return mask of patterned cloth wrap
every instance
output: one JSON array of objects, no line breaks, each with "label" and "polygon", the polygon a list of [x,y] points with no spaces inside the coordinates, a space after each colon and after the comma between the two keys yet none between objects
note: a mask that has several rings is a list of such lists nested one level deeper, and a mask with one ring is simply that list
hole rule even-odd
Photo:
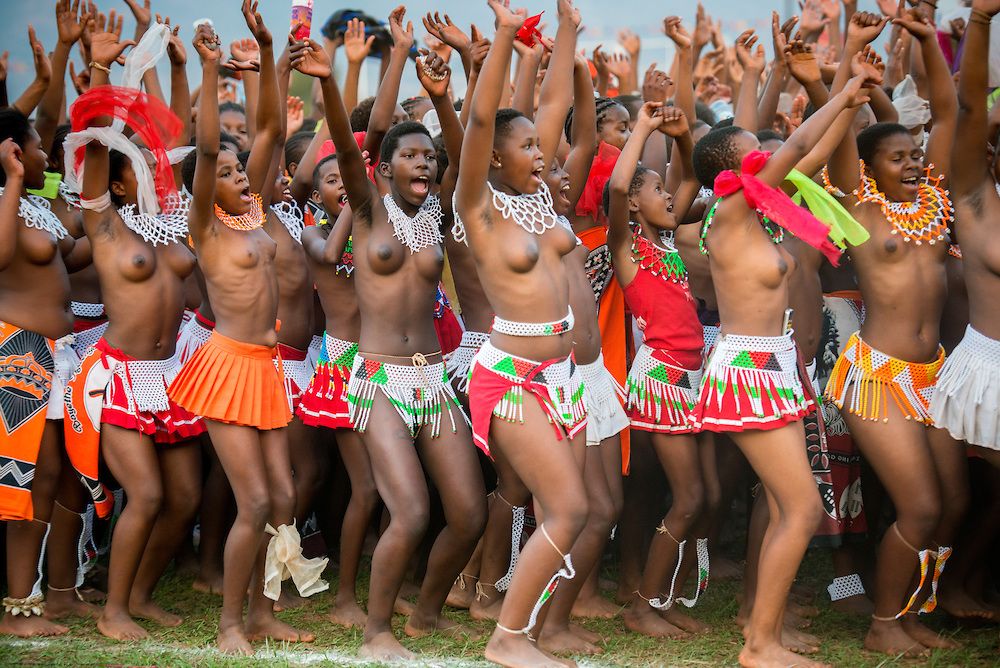
[{"label": "patterned cloth wrap", "polygon": [[853,385],[855,389],[846,411],[866,419],[888,421],[888,401],[890,397],[907,420],[913,420],[929,426],[934,425],[930,412],[930,403],[939,371],[944,363],[945,353],[943,347],[939,347],[936,359],[928,363],[909,362],[893,358],[871,347],[860,338],[859,333],[855,333],[850,338],[844,351],[833,368],[825,393],[840,409],[844,410],[848,389]]},{"label": "patterned cloth wrap", "polygon": [[279,356],[274,362],[277,369],[280,361],[286,392],[288,396],[290,408],[294,414],[304,390],[309,386],[314,368],[308,364],[308,351],[292,347],[282,343],[277,344]]},{"label": "patterned cloth wrap", "polygon": [[73,347],[77,355],[81,359],[86,356],[87,352],[102,338],[109,324],[102,303],[94,303],[71,301],[71,309],[74,316],[74,332]]},{"label": "patterned cloth wrap", "polygon": [[[100,422],[150,435],[156,443],[171,444],[193,438],[206,431],[202,419],[178,406],[167,397],[166,389],[182,367],[177,354],[165,360],[137,360],[114,348],[102,338],[95,346],[92,354],[103,357],[103,363],[112,373],[104,393]],[[96,389],[89,385],[86,390],[92,392]]]},{"label": "patterned cloth wrap", "polygon": [[510,422],[524,423],[523,407],[526,392],[532,395],[538,402],[554,429],[557,439],[572,438],[587,426],[587,415],[584,397],[584,383],[571,356],[565,358],[539,362],[515,356],[500,350],[486,341],[473,361],[470,373],[469,391],[473,433],[476,444],[485,454],[491,455],[488,440],[491,417],[495,416]]},{"label": "patterned cloth wrap", "polygon": [[473,359],[483,344],[489,340],[490,335],[486,333],[470,331],[463,331],[460,346],[450,353],[446,354],[444,359],[449,376],[454,379],[458,391],[467,394],[468,390],[469,373]]},{"label": "patterned cloth wrap", "polygon": [[352,429],[353,425],[350,418],[350,408],[348,400],[348,386],[359,344],[342,340],[325,333],[313,377],[308,387],[300,399],[297,414],[305,425],[338,429]]},{"label": "patterned cloth wrap", "polygon": [[429,365],[421,356],[422,365],[415,360],[415,365],[397,365],[366,358],[359,352],[355,357],[348,388],[348,400],[350,407],[350,417],[356,431],[362,432],[366,430],[377,393],[382,392],[415,438],[422,427],[430,426],[432,439],[440,435],[443,415],[447,413],[453,434],[457,431],[455,412],[468,422],[452,387],[444,362]]},{"label": "patterned cloth wrap", "polygon": [[969,325],[963,338],[944,364],[940,371],[930,405],[934,424],[949,431],[954,438],[976,445],[1000,451],[1000,341],[985,336]]},{"label": "patterned cloth wrap", "polygon": [[638,350],[627,378],[627,406],[632,427],[644,431],[675,434],[696,432],[689,416],[697,401],[702,378],[702,369],[686,369],[671,363],[673,359],[668,352],[655,349],[643,344]]},{"label": "patterned cloth wrap", "polygon": [[798,373],[796,348],[790,333],[783,336],[767,337],[724,334],[720,336],[705,368],[698,401],[692,413],[692,421],[696,428],[718,432],[752,430],[772,430],[800,420],[815,407],[813,402],[806,397]]},{"label": "patterned cloth wrap", "polygon": [[622,405],[626,398],[625,390],[617,383],[604,364],[603,354],[599,354],[598,359],[590,364],[581,364],[577,367],[584,385],[584,399],[587,415],[586,441],[588,446],[598,446],[606,439],[614,436],[629,427],[629,420]]}]

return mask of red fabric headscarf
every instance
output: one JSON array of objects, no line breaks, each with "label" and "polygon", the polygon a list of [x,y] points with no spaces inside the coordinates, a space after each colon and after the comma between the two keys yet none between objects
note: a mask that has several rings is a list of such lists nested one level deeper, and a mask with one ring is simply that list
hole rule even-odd
[{"label": "red fabric headscarf", "polygon": [[[121,120],[139,136],[145,146],[154,156],[156,163],[154,178],[156,194],[162,208],[167,196],[176,192],[176,186],[166,147],[178,138],[183,128],[183,123],[162,101],[137,90],[107,85],[90,89],[74,102],[70,109],[71,131],[76,132],[84,130],[96,119],[105,116],[110,116]],[[74,167],[78,170],[84,159],[85,147],[80,147],[74,156]]]},{"label": "red fabric headscarf", "polygon": [[714,184],[714,192],[717,197],[726,197],[742,189],[745,200],[750,208],[760,212],[769,219],[811,246],[822,252],[832,265],[838,266],[841,254],[839,250],[828,238],[829,228],[805,209],[795,204],[787,194],[780,189],[767,185],[755,176],[769,160],[771,152],[753,151],[744,157],[741,168],[741,173],[737,174],[731,170],[725,170],[716,177]]}]

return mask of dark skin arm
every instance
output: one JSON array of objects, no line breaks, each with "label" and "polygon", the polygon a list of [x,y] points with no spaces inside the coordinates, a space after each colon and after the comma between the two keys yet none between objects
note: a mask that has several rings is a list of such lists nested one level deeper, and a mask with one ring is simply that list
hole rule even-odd
[{"label": "dark skin arm", "polygon": [[609,181],[608,246],[617,264],[621,264],[630,252],[631,229],[629,225],[632,209],[629,200],[629,190],[645,144],[649,137],[658,130],[663,120],[663,104],[655,102],[646,102],[641,109],[635,126],[618,159]]},{"label": "dark skin arm", "polygon": [[18,212],[23,185],[24,171],[21,148],[9,137],[0,144],[0,166],[4,170],[6,178],[4,190],[0,197],[0,271],[7,269],[14,259],[17,248],[18,222]]},{"label": "dark skin arm", "polygon": [[924,68],[930,85],[929,90],[930,109],[934,124],[927,142],[925,163],[934,164],[937,172],[946,175],[943,183],[947,183],[951,161],[951,151],[956,133],[958,113],[958,104],[951,74],[943,54],[937,41],[936,31],[931,21],[916,10],[909,10],[900,14],[894,21],[912,34],[920,45]]},{"label": "dark skin arm", "polygon": [[519,41],[515,41],[514,45],[519,57],[514,89],[514,93],[511,100],[511,107],[521,112],[531,120],[535,117],[534,98],[535,86],[541,61],[543,46],[539,43],[533,48],[528,47]]},{"label": "dark skin arm", "polygon": [[246,170],[252,192],[261,194],[265,211],[270,204],[272,188],[278,165],[274,157],[276,144],[282,143],[283,135],[283,120],[280,107],[276,67],[274,61],[272,40],[270,33],[264,24],[255,2],[251,5],[250,0],[244,0],[242,9],[247,25],[260,47],[261,54],[260,69],[260,99],[257,111],[257,132],[254,136]]},{"label": "dark skin arm", "polygon": [[772,38],[774,50],[774,59],[762,94],[758,103],[758,127],[762,129],[770,128],[774,121],[778,106],[781,92],[784,88],[788,74],[783,55],[786,39],[777,12],[772,12]]},{"label": "dark skin arm", "polygon": [[38,108],[35,125],[35,129],[41,140],[41,145],[46,151],[50,150],[59,123],[65,95],[65,74],[72,47],[81,37],[85,23],[90,19],[85,7],[81,15],[81,0],[73,0],[72,6],[68,0],[58,0],[55,9],[58,41],[52,55],[51,63],[52,75],[47,89]]},{"label": "dark skin arm", "polygon": [[497,26],[494,40],[479,76],[479,80],[471,103],[467,99],[466,104],[470,109],[461,155],[462,167],[459,174],[455,198],[460,211],[464,211],[463,222],[470,237],[480,233],[487,220],[485,210],[487,204],[486,189],[482,186],[488,179],[493,150],[495,127],[495,115],[499,105],[509,68],[516,31],[522,26],[525,18],[524,12],[515,13],[496,0],[488,0],[490,6],[497,17]]},{"label": "dark skin arm", "polygon": [[214,218],[213,207],[215,198],[216,176],[220,137],[220,129],[217,91],[220,40],[206,23],[198,27],[193,43],[202,61],[202,81],[196,126],[196,147],[197,157],[193,185],[192,202],[188,220],[190,232],[196,246],[210,229]]},{"label": "dark skin arm", "polygon": [[381,81],[372,110],[365,140],[364,147],[372,156],[377,156],[384,136],[391,126],[393,112],[397,104],[402,73],[414,42],[412,22],[408,22],[405,28],[402,23],[407,9],[402,5],[393,10],[389,17],[389,24],[394,43],[390,51],[389,65]]},{"label": "dark skin arm", "polygon": [[757,43],[757,35],[751,30],[743,33],[736,40],[735,51],[737,59],[743,68],[743,75],[740,84],[740,90],[734,113],[734,125],[750,132],[756,132],[758,128],[758,117],[757,98],[758,84],[766,62],[763,46]]},{"label": "dark skin arm", "polygon": [[[981,15],[973,14],[967,24],[958,89],[958,125],[963,131],[956,133],[952,153],[951,188],[956,197],[968,196],[977,191],[990,178],[987,161],[970,158],[980,153],[989,140],[988,129],[987,91],[988,87],[988,57],[991,25]],[[991,17],[1000,11],[1000,2],[977,0],[973,5],[973,11],[984,13]]]},{"label": "dark skin arm", "polygon": [[828,101],[830,94],[823,82],[819,65],[814,53],[814,47],[800,40],[793,40],[784,47],[783,56],[787,69],[791,74],[803,87],[811,103],[818,109]]},{"label": "dark skin arm", "polygon": [[549,170],[559,145],[565,120],[572,102],[574,59],[577,30],[580,20],[579,14],[567,0],[561,0],[558,4],[559,23],[554,48],[546,76],[541,87],[536,126],[545,163],[545,170]]},{"label": "dark skin arm", "polygon": [[192,101],[186,71],[187,56],[182,41],[178,36],[179,26],[174,26],[167,51],[171,67],[171,96],[170,103],[171,109],[183,123],[182,131],[175,142],[170,148],[187,144],[191,135],[191,115]]},{"label": "dark skin arm", "polygon": [[474,40],[473,44],[470,48],[470,52],[472,72],[469,77],[463,106],[459,118],[464,128],[467,124],[471,108],[471,104],[478,82],[479,74],[486,57],[490,49],[491,42],[479,35],[477,27],[473,26],[472,35],[479,38]]},{"label": "dark skin arm", "polygon": [[329,58],[319,45],[311,40],[291,45],[291,66],[302,73],[319,79],[324,100],[326,122],[336,147],[341,174],[351,209],[359,212],[359,219],[370,225],[370,211],[374,194],[373,185],[368,178],[362,153],[355,140],[339,89],[332,77]]},{"label": "dark skin arm", "polygon": [[570,188],[567,197],[572,204],[578,201],[584,189],[597,147],[596,110],[593,85],[587,63],[582,56],[576,58],[574,64],[574,118],[571,135],[571,148],[565,162],[564,169],[569,174]]},{"label": "dark skin arm", "polygon": [[477,38],[471,38],[455,25],[447,13],[442,16],[436,11],[433,16],[429,11],[422,20],[427,32],[454,50],[460,55],[467,82],[471,76],[473,64],[471,52],[471,47]]},{"label": "dark skin arm", "polygon": [[352,232],[353,224],[353,215],[350,205],[343,207],[323,247],[323,261],[329,264],[335,264],[340,261]]},{"label": "dark skin arm", "polygon": [[303,205],[310,196],[313,190],[312,178],[317,162],[317,156],[324,142],[330,139],[329,126],[325,122],[314,135],[305,153],[299,163],[291,182],[290,189],[292,197],[298,204]]},{"label": "dark skin arm", "polygon": [[348,65],[344,86],[344,96],[345,108],[352,110],[357,106],[359,99],[359,82],[362,65],[370,53],[375,37],[374,35],[365,38],[365,31],[366,27],[364,22],[354,18],[349,21],[343,40],[343,46]]},{"label": "dark skin arm", "polygon": [[42,45],[35,36],[35,30],[30,24],[28,28],[29,43],[31,47],[36,76],[34,80],[11,106],[15,108],[26,116],[30,116],[48,90],[51,79],[51,67]]}]

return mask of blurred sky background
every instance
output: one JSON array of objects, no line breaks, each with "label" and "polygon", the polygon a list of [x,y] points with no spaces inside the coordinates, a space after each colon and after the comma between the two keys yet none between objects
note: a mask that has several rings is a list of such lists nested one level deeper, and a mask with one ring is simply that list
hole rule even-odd
[{"label": "blurred sky background", "polygon": [[[680,15],[689,30],[693,29],[696,1],[653,3],[643,0],[575,0],[583,16],[585,29],[579,40],[580,47],[589,49],[603,42],[606,50],[614,48],[616,32],[623,27],[633,30],[643,39],[642,68],[655,61],[665,70],[673,57],[671,46],[661,32],[662,17],[672,14]],[[0,0],[0,49],[9,51],[8,95],[15,100],[33,78],[33,66],[27,39],[27,25],[33,24],[39,38],[48,52],[55,44],[54,0]],[[224,45],[249,34],[241,13],[239,0],[152,0],[152,12],[170,16],[174,24],[180,23],[189,58],[188,70],[192,89],[200,78],[196,55],[190,45],[195,20],[206,17],[212,19]],[[746,0],[705,0],[705,6],[710,15],[723,21],[723,30],[728,42],[750,26],[761,32],[765,47],[770,51],[770,11],[777,8],[784,18],[799,11],[797,0],[750,1]],[[487,32],[492,30],[492,14],[484,0],[414,0],[407,3],[407,18],[413,20],[418,43],[425,32],[419,18],[427,11],[447,12],[466,32],[470,23],[475,22]],[[313,38],[320,39],[319,29],[330,14],[341,8],[356,8],[383,19],[399,2],[392,0],[316,0],[313,21]],[[277,43],[288,30],[291,0],[260,0],[261,12]],[[134,21],[124,0],[97,0],[98,7],[105,13],[112,9],[126,14],[124,35],[132,36]],[[361,83],[361,98],[375,93],[380,61],[369,59]],[[548,35],[555,30],[555,1],[525,3],[530,15],[545,10],[543,22],[549,22]],[[400,97],[407,97],[418,92],[413,70],[408,67]],[[456,76],[454,84],[456,98],[464,95],[464,77]],[[878,11],[875,0],[861,0],[859,10]],[[957,4],[957,0],[941,0],[938,11],[947,12]],[[161,82],[168,91],[166,59],[165,58],[160,69]],[[339,75],[346,64],[341,54],[336,63]],[[77,68],[82,64],[78,52],[74,51]],[[69,99],[76,97],[72,87],[68,86]],[[460,73],[461,67],[456,58],[452,63]],[[514,6],[523,6],[521,0],[514,0]]]}]

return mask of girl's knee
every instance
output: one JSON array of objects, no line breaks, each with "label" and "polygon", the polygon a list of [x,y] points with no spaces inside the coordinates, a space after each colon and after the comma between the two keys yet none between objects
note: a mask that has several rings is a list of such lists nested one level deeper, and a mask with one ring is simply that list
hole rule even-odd
[{"label": "girl's knee", "polygon": [[264,493],[253,495],[248,499],[241,502],[237,501],[237,521],[244,521],[249,523],[255,528],[262,529],[266,522],[268,522],[272,513],[272,505],[270,497],[265,491]]},{"label": "girl's knee", "polygon": [[455,518],[449,519],[448,526],[460,539],[468,541],[476,541],[484,532],[487,520],[487,514],[486,503],[467,504]]},{"label": "girl's knee", "polygon": [[163,505],[164,497],[162,487],[158,484],[147,482],[140,485],[135,489],[126,489],[126,507],[131,506],[133,510],[140,513],[144,516],[151,517],[155,517],[159,512]]},{"label": "girl's knee", "polygon": [[704,490],[703,486],[699,483],[685,485],[679,489],[674,490],[673,503],[672,511],[681,517],[686,522],[693,523],[703,511],[705,503]]},{"label": "girl's knee", "polygon": [[386,533],[393,533],[409,542],[417,543],[423,538],[429,524],[430,515],[429,504],[424,500],[406,504],[404,508],[390,510],[390,523]]}]

